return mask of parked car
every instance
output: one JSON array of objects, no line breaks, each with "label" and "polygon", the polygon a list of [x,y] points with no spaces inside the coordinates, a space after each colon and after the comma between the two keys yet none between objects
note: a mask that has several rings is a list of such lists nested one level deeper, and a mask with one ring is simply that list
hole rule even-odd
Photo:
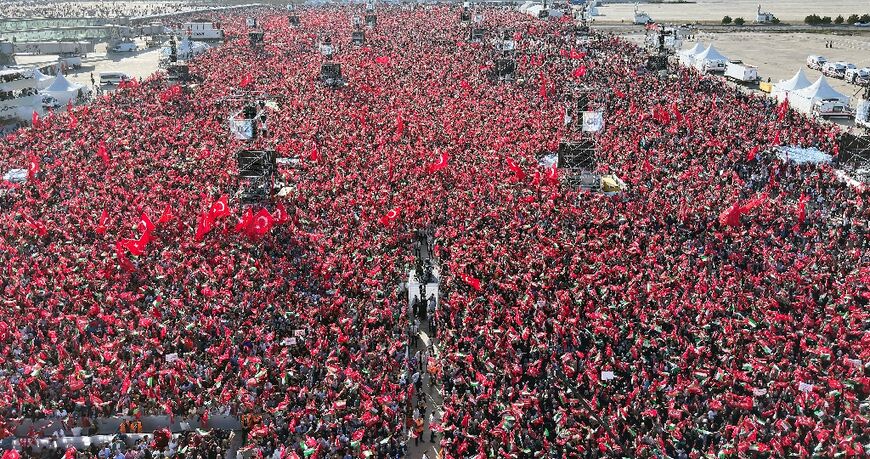
[{"label": "parked car", "polygon": [[111,48],[111,51],[116,53],[135,52],[138,50],[138,46],[134,43],[130,42],[123,42],[118,44]]},{"label": "parked car", "polygon": [[811,55],[807,57],[807,66],[812,69],[820,70],[823,65],[827,63],[827,59],[823,56]]},{"label": "parked car", "polygon": [[829,77],[841,79],[845,78],[845,73],[847,69],[846,63],[842,62],[828,62],[822,66],[821,70],[824,75]]},{"label": "parked car", "polygon": [[858,69],[854,68],[846,70],[844,79],[848,82],[854,84],[863,85],[870,81],[870,67]]}]

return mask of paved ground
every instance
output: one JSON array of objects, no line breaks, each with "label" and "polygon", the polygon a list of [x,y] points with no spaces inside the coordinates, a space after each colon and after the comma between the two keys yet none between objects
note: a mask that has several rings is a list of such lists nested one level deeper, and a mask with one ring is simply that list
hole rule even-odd
[{"label": "paved ground", "polygon": [[[84,58],[82,68],[77,71],[73,70],[66,76],[70,81],[91,86],[90,76],[92,72],[99,85],[99,73],[111,71],[124,72],[135,78],[145,78],[158,70],[159,54],[159,48],[145,49],[144,40],[139,39],[135,41],[139,45],[140,51],[133,53],[107,53],[107,47],[105,43],[98,44],[95,52]],[[19,65],[31,65],[57,62],[57,56],[48,55],[28,56],[17,55],[16,60]]]},{"label": "paved ground", "polygon": [[[421,459],[425,454],[431,459],[436,459],[437,455],[436,447],[441,438],[439,434],[435,434],[435,442],[429,442],[431,436],[431,432],[429,428],[429,415],[434,408],[436,421],[441,419],[441,408],[443,401],[440,385],[432,378],[427,374],[423,374],[423,390],[426,395],[427,414],[425,418],[424,431],[420,442],[416,446],[413,439],[409,440],[407,459]],[[412,355],[419,350],[421,351],[425,348],[424,339],[420,339],[411,349]],[[428,323],[425,320],[420,327],[422,334],[426,334],[427,337],[433,335]],[[433,339],[432,344],[437,346],[437,339]]]},{"label": "paved ground", "polygon": [[[754,22],[758,5],[761,4],[763,11],[772,13],[782,21],[796,23],[802,23],[805,17],[812,14],[835,17],[842,14],[846,18],[852,14],[862,15],[870,12],[867,0],[697,0],[693,3],[678,3],[640,4],[639,8],[647,13],[655,20],[660,22],[667,21],[720,21],[726,14],[733,18],[742,17],[748,22]],[[603,5],[597,9],[602,16],[598,20],[630,22],[633,18],[634,2],[615,4],[608,4],[606,0]]]}]

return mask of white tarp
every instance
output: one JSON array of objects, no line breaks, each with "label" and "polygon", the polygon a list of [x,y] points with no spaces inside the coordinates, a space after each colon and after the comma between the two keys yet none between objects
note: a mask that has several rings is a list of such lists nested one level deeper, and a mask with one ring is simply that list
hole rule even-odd
[{"label": "white tarp", "polygon": [[794,162],[798,164],[804,164],[811,163],[815,164],[820,163],[830,163],[833,156],[815,148],[805,148],[797,146],[781,146],[777,148],[776,155],[781,160]]},{"label": "white tarp", "polygon": [[728,60],[725,56],[718,52],[712,44],[711,44],[702,52],[694,56],[693,64],[696,69],[703,71],[706,63],[711,62],[727,62]]},{"label": "white tarp", "polygon": [[789,93],[809,87],[811,83],[805,75],[803,69],[800,69],[790,80],[783,80],[774,85],[771,95],[778,100],[782,101]]},{"label": "white tarp", "polygon": [[253,136],[253,122],[249,119],[229,119],[229,130],[234,137],[241,140],[250,140]]},{"label": "white tarp", "polygon": [[832,88],[824,76],[820,76],[818,80],[810,86],[799,90],[792,91],[789,95],[789,103],[791,107],[806,114],[811,114],[813,105],[816,101],[823,100],[836,100],[845,104],[849,104],[849,98]]}]

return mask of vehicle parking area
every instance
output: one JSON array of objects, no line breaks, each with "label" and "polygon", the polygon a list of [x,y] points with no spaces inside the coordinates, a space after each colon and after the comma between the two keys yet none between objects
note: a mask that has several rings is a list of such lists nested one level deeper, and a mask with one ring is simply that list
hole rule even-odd
[{"label": "vehicle parking area", "polygon": [[[870,67],[870,36],[839,36],[824,34],[794,33],[788,34],[737,32],[735,33],[698,33],[697,38],[705,44],[713,43],[720,52],[731,60],[741,60],[745,63],[756,66],[763,81],[767,81],[769,77],[773,83],[792,77],[799,68],[803,68],[809,80],[814,81],[821,75],[820,71],[807,68],[806,62],[809,55],[822,55],[830,62],[841,61],[855,64],[859,68]],[[860,87],[835,78],[828,78],[829,83],[837,90],[846,95],[853,96],[861,91]],[[825,42],[833,42],[833,48],[825,48]],[[686,42],[685,48],[691,47],[695,41]]]}]

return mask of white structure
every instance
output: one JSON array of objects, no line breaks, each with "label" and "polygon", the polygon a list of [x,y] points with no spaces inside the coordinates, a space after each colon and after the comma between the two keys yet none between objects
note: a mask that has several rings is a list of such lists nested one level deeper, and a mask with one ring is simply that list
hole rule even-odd
[{"label": "white structure", "polygon": [[220,41],[224,39],[224,33],[217,24],[207,21],[193,21],[184,24],[178,34],[195,41]]},{"label": "white structure", "polygon": [[702,52],[694,56],[693,64],[696,69],[704,73],[712,71],[724,71],[728,60],[725,56],[718,52],[712,44],[711,44]]},{"label": "white structure", "polygon": [[769,12],[762,12],[761,5],[758,5],[755,22],[761,24],[773,22],[776,18],[774,14]]},{"label": "white structure", "polygon": [[774,85],[770,95],[779,101],[783,100],[792,92],[800,90],[808,87],[812,84],[806,77],[802,69],[800,69],[790,80],[783,80]]},{"label": "white structure", "polygon": [[42,91],[40,91],[41,94],[53,97],[62,105],[66,105],[68,102],[73,101],[80,96],[85,97],[90,90],[81,84],[73,83],[68,80],[62,75],[58,75],[52,84]]},{"label": "white structure", "polygon": [[38,92],[37,86],[38,82],[31,69],[9,69],[0,71],[0,126],[7,124],[14,124],[18,122],[30,122],[33,111],[41,111],[41,97]]},{"label": "white structure", "polygon": [[633,23],[637,25],[645,25],[654,22],[650,16],[646,12],[639,10],[639,6],[636,2],[635,5],[633,20]]},{"label": "white structure", "polygon": [[55,80],[55,77],[44,74],[40,72],[38,68],[33,68],[33,75],[36,80],[36,84],[37,88],[41,90],[46,88],[52,84]]},{"label": "white structure", "polygon": [[793,108],[807,114],[812,114],[813,106],[820,101],[837,101],[848,106],[850,98],[840,93],[831,87],[824,76],[820,76],[816,82],[805,88],[793,91],[789,95],[789,105]]},{"label": "white structure", "polygon": [[695,56],[701,53],[705,48],[701,42],[697,42],[691,49],[685,50],[679,52],[679,61],[681,65],[687,66],[691,66],[694,64],[694,60]]}]

